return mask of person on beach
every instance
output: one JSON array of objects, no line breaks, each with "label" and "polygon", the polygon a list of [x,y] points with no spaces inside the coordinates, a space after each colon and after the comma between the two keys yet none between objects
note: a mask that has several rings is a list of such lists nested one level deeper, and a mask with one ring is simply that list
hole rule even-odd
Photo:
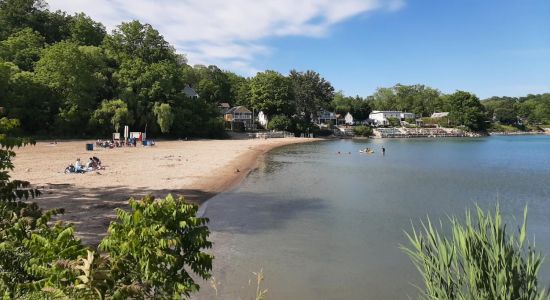
[{"label": "person on beach", "polygon": [[385,149],[386,148],[382,147],[382,154],[385,155]]},{"label": "person on beach", "polygon": [[90,156],[89,160],[86,165],[86,171],[92,171],[96,168],[94,168],[94,164],[95,164],[92,158]]},{"label": "person on beach", "polygon": [[75,171],[75,172],[79,173],[77,172],[83,172],[82,165],[80,159],[81,158],[77,158],[77,159],[74,165]]},{"label": "person on beach", "polygon": [[101,160],[97,157],[93,156],[95,157],[92,157],[92,159],[94,162],[97,169],[102,169],[101,162]]}]

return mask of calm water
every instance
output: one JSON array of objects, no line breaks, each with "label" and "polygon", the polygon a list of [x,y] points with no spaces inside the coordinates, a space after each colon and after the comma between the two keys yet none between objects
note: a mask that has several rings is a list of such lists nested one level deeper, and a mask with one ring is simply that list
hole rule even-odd
[{"label": "calm water", "polygon": [[[263,267],[269,299],[401,299],[416,298],[417,290],[411,285],[418,282],[419,276],[406,255],[401,252],[398,245],[406,243],[403,232],[426,216],[436,219],[452,214],[463,215],[466,208],[473,208],[475,202],[488,209],[499,200],[504,216],[512,222],[521,218],[524,205],[529,205],[528,232],[536,237],[536,247],[549,256],[542,272],[544,286],[550,286],[550,136],[531,136],[527,137],[495,137],[475,139],[407,139],[358,141],[342,140],[284,147],[271,152],[256,171],[236,190],[219,195],[207,203],[206,211],[213,233],[215,261],[214,274],[220,283],[219,292],[221,299],[249,299],[254,288],[247,284],[253,273]],[[212,289],[205,282],[198,298],[205,299],[215,298]],[[360,155],[358,149],[373,147],[377,152],[372,155]],[[383,146],[388,150],[383,157],[379,150]]]}]

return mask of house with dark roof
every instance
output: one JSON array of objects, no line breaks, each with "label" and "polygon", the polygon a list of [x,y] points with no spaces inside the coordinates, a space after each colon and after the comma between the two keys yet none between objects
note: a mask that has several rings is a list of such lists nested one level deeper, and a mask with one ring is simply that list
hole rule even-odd
[{"label": "house with dark roof", "polygon": [[218,103],[218,108],[221,114],[224,115],[225,115],[226,112],[231,108],[229,104],[229,103],[222,102],[224,103]]},{"label": "house with dark roof", "polygon": [[198,93],[192,88],[188,85],[187,84],[183,90],[183,94],[184,93],[186,97],[193,99],[198,99],[199,97]]},{"label": "house with dark roof", "polygon": [[252,112],[244,106],[236,106],[238,107],[233,107],[227,110],[224,115],[224,121],[231,123],[231,128],[234,128],[234,123],[242,123],[245,129],[252,129],[254,124]]}]

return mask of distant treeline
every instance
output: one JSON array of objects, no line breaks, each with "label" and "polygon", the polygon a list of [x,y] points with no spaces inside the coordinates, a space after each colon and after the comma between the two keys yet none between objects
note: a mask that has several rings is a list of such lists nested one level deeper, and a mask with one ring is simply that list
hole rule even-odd
[{"label": "distant treeline", "polygon": [[[389,88],[380,88],[372,95],[365,98],[345,96],[315,71],[291,71],[286,75],[273,71],[261,72],[249,78],[213,66],[189,65],[184,55],[180,54],[150,25],[134,21],[120,24],[112,33],[107,33],[105,27],[84,14],[69,15],[61,11],[51,12],[43,0],[0,0],[0,105],[3,109],[2,115],[20,120],[23,133],[31,135],[72,137],[105,136],[125,125],[151,134],[179,137],[219,137],[224,135],[224,124],[217,107],[219,103],[245,106],[256,111],[262,111],[278,124],[297,133],[314,130],[311,121],[323,109],[343,113],[351,112],[355,119],[365,119],[372,110],[400,110],[413,112],[420,116],[427,116],[436,111],[450,111],[449,124],[465,126],[472,130],[484,130],[495,114],[498,120],[516,115],[532,122],[547,122],[549,114],[548,94],[516,99],[493,99],[481,102],[475,95],[459,91],[450,95],[422,85],[399,85]],[[199,99],[189,99],[183,91],[187,84],[198,93]]]}]

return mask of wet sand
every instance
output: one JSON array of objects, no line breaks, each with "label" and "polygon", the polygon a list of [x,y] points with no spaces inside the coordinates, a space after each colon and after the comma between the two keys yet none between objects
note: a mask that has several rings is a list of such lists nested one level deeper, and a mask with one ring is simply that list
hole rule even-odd
[{"label": "wet sand", "polygon": [[[85,150],[86,141],[68,141],[55,144],[48,142],[39,142],[34,146],[30,146],[15,150],[17,155],[14,160],[15,170],[10,173],[13,179],[26,180],[37,186],[43,195],[34,200],[43,208],[64,208],[66,213],[59,218],[75,224],[78,234],[86,244],[96,245],[104,235],[110,222],[115,216],[114,208],[125,208],[130,197],[138,198],[148,194],[160,197],[170,194],[183,196],[189,201],[200,204],[220,192],[230,189],[240,182],[248,173],[256,167],[259,157],[274,148],[290,144],[316,141],[316,139],[285,138],[281,139],[170,141],[159,141],[155,147],[145,147]],[[64,168],[79,158],[85,164],[92,155],[100,158],[105,169],[84,174],[64,174]]]}]

